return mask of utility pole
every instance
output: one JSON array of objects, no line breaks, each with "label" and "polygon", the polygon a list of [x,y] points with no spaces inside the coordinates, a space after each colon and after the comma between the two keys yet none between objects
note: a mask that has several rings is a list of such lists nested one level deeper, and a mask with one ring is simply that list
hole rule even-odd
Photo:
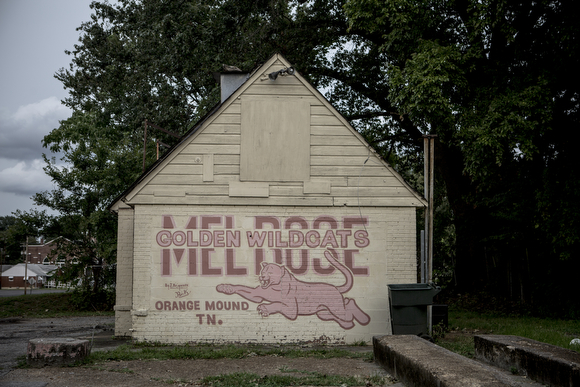
[{"label": "utility pole", "polygon": [[25,245],[26,246],[25,251],[25,266],[24,285],[24,295],[28,294],[27,293],[27,272],[28,254],[28,235],[25,236],[26,240]]},{"label": "utility pole", "polygon": [[28,294],[27,293],[27,284],[28,280],[27,267],[29,257],[28,248],[28,235],[26,235],[26,241],[25,260],[25,267],[24,286],[24,295]]},{"label": "utility pole", "polygon": [[[151,127],[162,131],[176,138],[181,138],[181,136],[175,133],[165,129],[155,124],[149,122],[146,118],[144,121],[144,135],[143,158],[143,167],[142,171],[145,172],[146,162],[146,155],[147,133],[147,127]],[[157,159],[159,159],[159,144],[169,148],[169,146],[157,140]]]},{"label": "utility pole", "polygon": [[2,287],[1,281],[1,277],[3,270],[3,262],[5,246],[5,242],[4,245],[1,249],[0,247],[0,290]]}]

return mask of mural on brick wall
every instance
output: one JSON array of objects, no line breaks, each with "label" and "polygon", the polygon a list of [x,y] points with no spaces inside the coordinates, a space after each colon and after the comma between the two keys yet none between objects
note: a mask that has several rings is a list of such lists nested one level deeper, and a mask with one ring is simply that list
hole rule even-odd
[{"label": "mural on brick wall", "polygon": [[[301,216],[293,216],[282,219],[274,216],[255,216],[242,219],[243,225],[236,225],[236,217],[232,215],[190,215],[182,228],[177,226],[174,215],[162,215],[162,230],[156,232],[155,240],[160,249],[159,279],[164,280],[163,286],[174,294],[174,300],[154,300],[154,306],[156,311],[201,311],[196,315],[200,325],[221,325],[226,321],[215,317],[214,311],[225,311],[248,310],[250,305],[247,301],[258,304],[255,312],[264,318],[277,313],[294,322],[299,316],[316,315],[320,320],[337,322],[344,330],[355,327],[355,321],[362,325],[367,325],[371,319],[357,304],[354,298],[344,296],[355,284],[355,276],[369,276],[369,267],[356,265],[357,255],[371,243],[366,227],[369,223],[368,217],[345,217],[339,219],[326,215],[317,216],[310,220]],[[221,300],[193,299],[193,287],[188,283],[193,277],[203,278],[214,277],[217,282],[213,289],[216,294],[222,296]],[[340,285],[335,285],[326,280],[303,280],[296,277],[307,275],[317,277],[342,276],[344,282]],[[222,277],[245,277],[256,275],[255,286],[240,284]]]},{"label": "mural on brick wall", "polygon": [[331,249],[323,253],[333,267],[339,270],[344,274],[346,281],[342,286],[335,286],[331,284],[320,282],[307,282],[298,280],[285,266],[271,263],[262,263],[262,269],[259,276],[260,285],[254,288],[241,285],[221,284],[217,286],[217,291],[226,294],[236,294],[250,301],[261,304],[256,308],[261,316],[267,317],[271,314],[280,313],[290,320],[294,320],[300,315],[316,315],[322,320],[329,320],[336,321],[342,328],[349,329],[354,327],[354,319],[362,325],[367,325],[370,321],[370,317],[359,308],[354,299],[343,297],[343,293],[349,292],[353,285],[353,275],[346,267],[336,260],[336,252]]}]

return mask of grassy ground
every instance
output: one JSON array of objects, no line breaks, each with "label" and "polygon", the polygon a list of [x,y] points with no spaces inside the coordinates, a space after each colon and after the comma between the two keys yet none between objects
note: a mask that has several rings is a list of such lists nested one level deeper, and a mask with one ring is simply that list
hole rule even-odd
[{"label": "grassy ground", "polygon": [[33,318],[47,318],[73,316],[102,315],[113,315],[114,312],[78,311],[71,305],[71,293],[49,293],[51,294],[27,295],[23,295],[11,297],[4,297],[0,298],[0,318],[18,317]]},{"label": "grassy ground", "polygon": [[[201,380],[200,384],[204,386],[219,387],[232,387],[245,386],[268,387],[305,386],[359,386],[364,385],[369,386],[386,384],[384,378],[377,376],[364,380],[357,377],[350,377],[334,375],[324,375],[313,372],[306,375],[295,376],[291,374],[285,375],[260,376],[255,374],[247,373],[237,373],[208,377]],[[291,373],[302,373],[301,371],[295,370],[288,370],[282,372]]]},{"label": "grassy ground", "polygon": [[[472,311],[462,308],[451,307],[449,311],[449,329],[446,333],[438,327],[434,327],[434,336],[439,345],[468,357],[473,357],[474,351],[473,334],[482,334],[516,335],[574,350],[580,352],[580,345],[570,345],[571,339],[580,338],[580,320],[567,320],[549,319],[517,315],[511,316],[504,312],[482,311]],[[33,318],[98,315],[111,315],[115,312],[77,311],[71,306],[71,296],[68,292],[55,294],[31,295],[0,298],[0,318],[19,317]],[[152,350],[144,348],[145,352],[157,352],[154,357],[160,355],[159,351],[167,351],[166,356],[172,357],[177,356],[183,358],[196,358],[203,349],[198,349],[198,354],[193,354],[191,348],[182,348],[179,353],[161,349]],[[236,357],[230,347],[227,357]],[[336,354],[332,355],[328,352],[320,355],[329,356],[345,356]],[[219,355],[212,350],[213,356]],[[220,348],[221,353],[226,353]]]},{"label": "grassy ground", "polygon": [[474,349],[473,334],[491,334],[520,336],[566,348],[580,352],[580,345],[569,345],[573,338],[580,338],[580,320],[566,320],[548,319],[524,316],[509,316],[487,312],[483,313],[451,308],[449,312],[449,332],[444,332],[439,328],[435,327],[434,332],[437,344],[467,357],[473,357]]},{"label": "grassy ground", "polygon": [[[133,343],[121,346],[114,350],[93,352],[87,358],[83,360],[82,365],[95,368],[101,367],[109,362],[140,360],[211,359],[231,359],[254,358],[258,356],[272,356],[290,358],[311,358],[320,359],[343,358],[354,358],[372,362],[374,357],[371,351],[354,351],[335,347],[315,348],[305,348],[290,345],[278,346],[254,345],[217,345],[213,344],[201,345],[184,345],[174,346],[151,343]],[[390,379],[384,376],[376,375],[363,377],[353,376],[345,376],[300,370],[289,367],[284,367],[279,369],[283,375],[269,375],[263,376],[247,372],[227,373],[215,376],[208,376],[198,381],[196,385],[212,387],[228,387],[247,386],[264,387],[307,386],[370,386],[390,384]],[[170,384],[190,384],[187,380],[162,380]]]},{"label": "grassy ground", "polygon": [[219,345],[209,344],[170,346],[166,345],[144,344],[136,344],[122,345],[114,350],[94,352],[87,358],[87,362],[144,360],[153,359],[161,360],[184,359],[221,359],[225,358],[236,359],[259,356],[274,356],[291,358],[304,357],[323,359],[332,358],[360,358],[371,362],[373,357],[372,352],[356,352],[335,347],[305,349],[291,346],[276,346],[272,347],[261,345]]}]

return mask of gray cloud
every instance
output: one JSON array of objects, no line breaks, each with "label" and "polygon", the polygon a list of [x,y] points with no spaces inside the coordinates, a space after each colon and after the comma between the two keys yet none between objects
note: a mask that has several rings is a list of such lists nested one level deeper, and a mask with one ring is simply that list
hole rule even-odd
[{"label": "gray cloud", "polygon": [[19,107],[15,112],[4,111],[0,112],[0,157],[6,159],[11,159],[21,161],[30,161],[41,158],[42,153],[49,153],[47,149],[43,148],[41,142],[44,136],[59,125],[59,120],[62,120],[70,116],[70,110],[61,104],[59,100],[55,97],[51,97],[34,103]]},{"label": "gray cloud", "polygon": [[50,178],[44,172],[43,168],[45,164],[42,159],[36,159],[30,162],[21,161],[10,167],[0,170],[0,191],[8,193],[12,193],[29,197],[39,192],[52,189],[53,185]]}]

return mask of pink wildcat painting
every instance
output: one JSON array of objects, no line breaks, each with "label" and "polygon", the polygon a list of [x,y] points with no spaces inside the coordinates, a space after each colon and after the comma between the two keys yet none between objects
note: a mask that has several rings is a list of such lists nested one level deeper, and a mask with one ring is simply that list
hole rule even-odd
[{"label": "pink wildcat painting", "polygon": [[354,320],[364,326],[370,322],[370,317],[359,308],[354,299],[344,297],[343,294],[348,292],[353,286],[353,275],[349,269],[337,260],[338,255],[332,248],[323,252],[327,260],[345,276],[345,283],[339,287],[328,283],[299,281],[284,265],[261,262],[262,267],[259,277],[260,285],[255,288],[243,285],[225,284],[217,285],[216,290],[221,293],[229,295],[236,294],[251,302],[260,303],[257,308],[259,314],[266,317],[272,314],[279,313],[291,320],[296,320],[297,316],[306,316],[316,314],[319,319],[326,321],[336,321],[343,329],[352,329],[355,325]]}]

